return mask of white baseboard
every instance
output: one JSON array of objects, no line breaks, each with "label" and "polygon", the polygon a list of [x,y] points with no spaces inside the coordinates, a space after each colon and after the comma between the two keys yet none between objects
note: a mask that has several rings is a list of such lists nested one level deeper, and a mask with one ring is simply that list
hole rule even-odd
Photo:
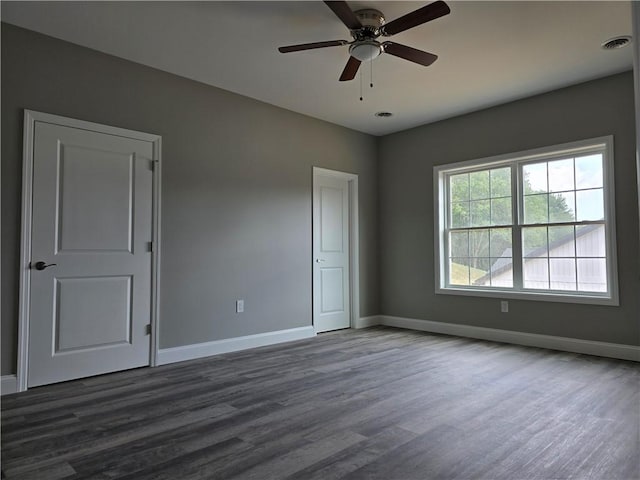
[{"label": "white baseboard", "polygon": [[375,316],[361,317],[355,321],[355,323],[353,327],[357,329],[366,328],[373,326],[380,325],[380,316],[376,315]]},{"label": "white baseboard", "polygon": [[593,341],[505,330],[415,319],[380,315],[380,325],[452,335],[543,348],[565,351],[640,362],[640,346]]},{"label": "white baseboard", "polygon": [[277,331],[220,340],[163,349],[158,350],[157,364],[162,365],[201,358],[219,354],[237,351],[280,343],[310,338],[316,335],[312,326]]},{"label": "white baseboard", "polygon": [[17,375],[4,375],[0,377],[0,395],[5,395],[15,393],[17,392]]}]

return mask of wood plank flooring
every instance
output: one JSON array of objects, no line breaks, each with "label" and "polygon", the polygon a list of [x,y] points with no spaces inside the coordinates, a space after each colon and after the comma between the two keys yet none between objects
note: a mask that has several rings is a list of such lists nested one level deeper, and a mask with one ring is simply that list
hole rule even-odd
[{"label": "wood plank flooring", "polygon": [[640,478],[640,365],[636,363],[381,327],[362,330],[347,330],[321,335],[316,338],[150,369],[146,368],[32,389],[25,393],[2,397],[2,479],[117,479],[154,480],[227,479],[353,479],[410,480],[439,479],[587,479],[618,480]]}]

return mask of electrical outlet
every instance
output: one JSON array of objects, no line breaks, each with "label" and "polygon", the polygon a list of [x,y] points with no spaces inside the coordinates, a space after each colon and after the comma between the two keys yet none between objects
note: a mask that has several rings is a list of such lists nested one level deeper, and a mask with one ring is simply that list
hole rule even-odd
[{"label": "electrical outlet", "polygon": [[237,300],[236,303],[236,312],[239,313],[245,312],[244,311],[244,300]]},{"label": "electrical outlet", "polygon": [[507,301],[501,301],[501,312],[504,313],[508,313],[509,311],[509,302]]}]

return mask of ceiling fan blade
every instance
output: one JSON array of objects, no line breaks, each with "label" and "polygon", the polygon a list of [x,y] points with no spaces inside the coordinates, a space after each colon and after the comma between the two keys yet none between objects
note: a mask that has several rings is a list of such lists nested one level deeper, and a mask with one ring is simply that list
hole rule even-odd
[{"label": "ceiling fan blade", "polygon": [[396,34],[448,14],[450,13],[450,9],[444,1],[439,0],[405,15],[382,26],[380,30],[383,35],[388,36]]},{"label": "ceiling fan blade", "polygon": [[282,53],[286,53],[306,50],[344,45],[350,43],[345,40],[336,40],[334,41],[317,42],[294,45],[279,47],[278,51]]},{"label": "ceiling fan blade", "polygon": [[341,21],[351,30],[356,30],[362,28],[362,25],[358,18],[345,1],[325,1],[324,3],[328,6]]},{"label": "ceiling fan blade", "polygon": [[420,50],[400,44],[392,42],[384,42],[383,45],[384,52],[397,57],[426,66],[431,65],[438,57],[436,55]]},{"label": "ceiling fan blade", "polygon": [[339,79],[341,81],[346,81],[351,80],[355,77],[359,67],[361,63],[361,61],[351,56],[350,56],[348,61]]}]

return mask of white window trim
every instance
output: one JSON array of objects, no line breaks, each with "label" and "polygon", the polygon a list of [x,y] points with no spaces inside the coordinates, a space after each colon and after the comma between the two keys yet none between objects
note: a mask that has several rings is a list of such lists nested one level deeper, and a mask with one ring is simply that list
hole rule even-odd
[{"label": "white window trim", "polygon": [[[614,158],[613,135],[595,138],[507,154],[436,166],[434,168],[434,210],[435,226],[434,231],[435,293],[440,294],[527,300],[619,306],[616,239]],[[509,164],[518,166],[513,169],[515,177],[520,178],[517,172],[523,163],[544,159],[552,161],[554,156],[560,158],[570,154],[574,156],[595,148],[604,148],[603,182],[604,190],[604,207],[606,214],[606,235],[607,277],[609,292],[605,294],[585,293],[565,291],[522,291],[495,287],[487,288],[456,286],[446,286],[446,247],[445,234],[447,207],[445,181],[446,175],[476,167],[491,168]],[[519,224],[518,211],[513,208],[514,226]],[[518,199],[520,186],[517,181],[514,190]],[[519,235],[514,235],[514,241],[520,242]],[[514,266],[520,263],[514,261]]]}]

